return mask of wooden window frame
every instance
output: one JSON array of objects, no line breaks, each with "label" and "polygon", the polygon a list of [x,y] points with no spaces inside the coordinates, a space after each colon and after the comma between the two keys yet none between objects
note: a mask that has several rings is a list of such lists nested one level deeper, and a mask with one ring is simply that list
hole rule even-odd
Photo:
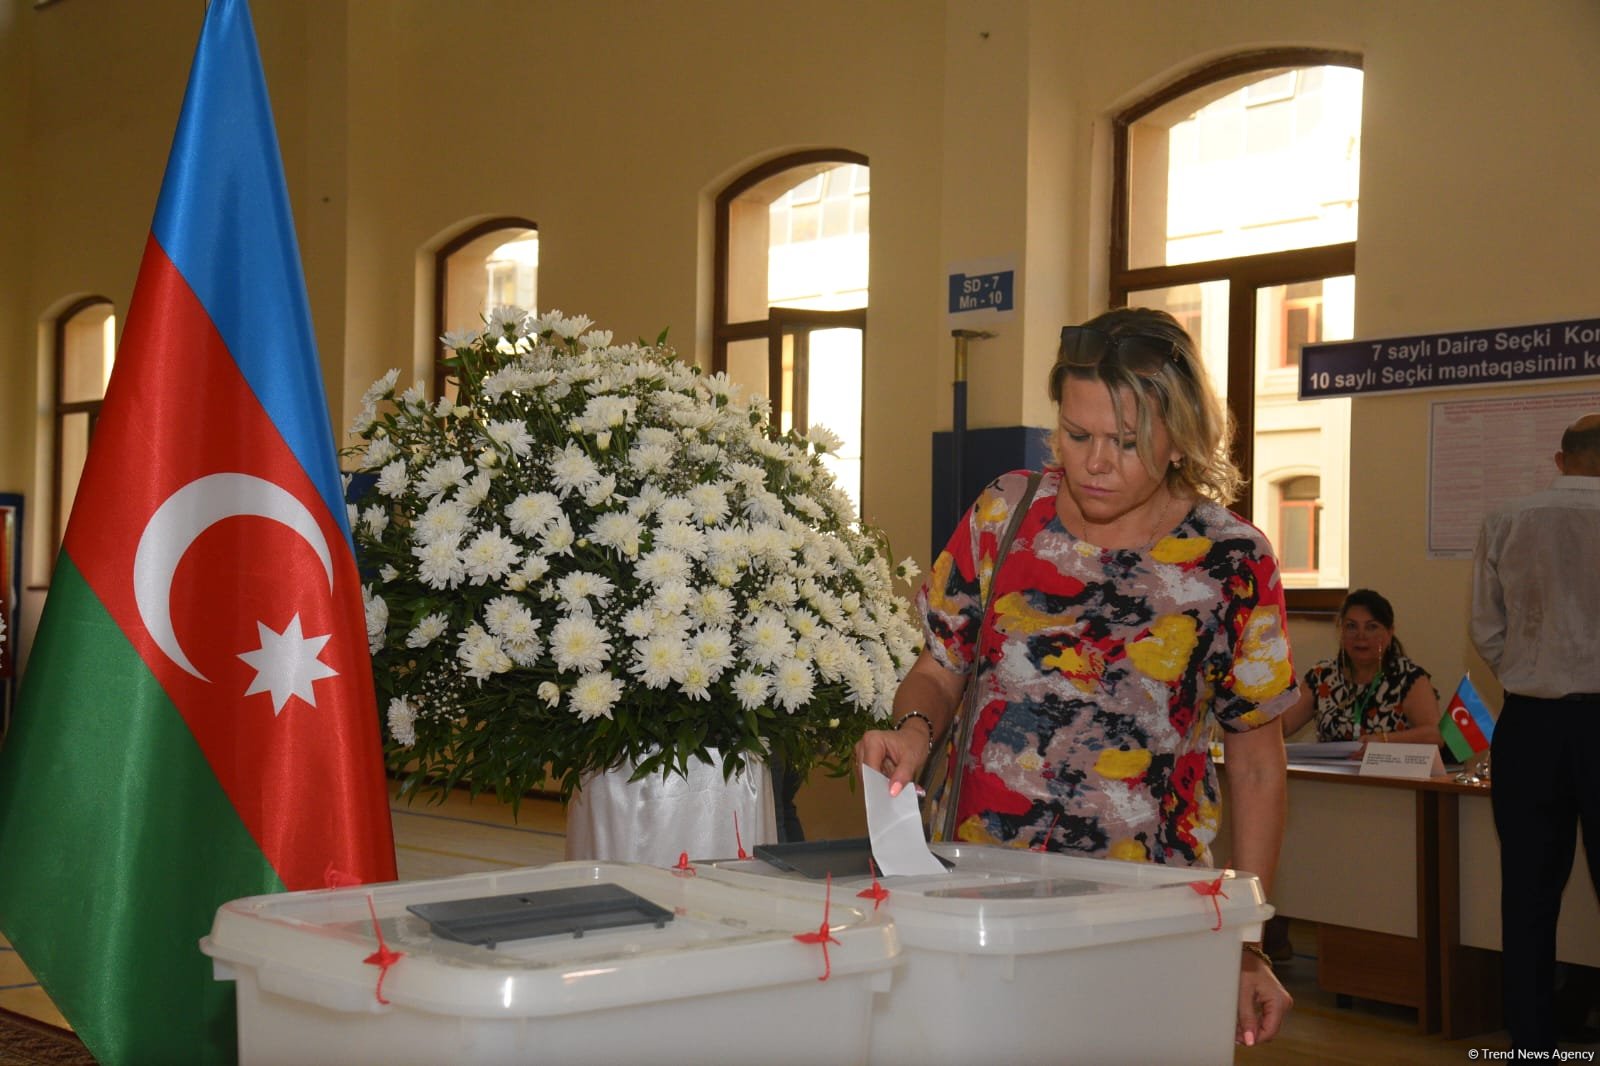
[{"label": "wooden window frame", "polygon": [[55,319],[53,331],[54,383],[52,461],[50,519],[52,553],[59,551],[64,533],[61,517],[64,467],[64,440],[66,419],[73,414],[88,414],[90,440],[104,401],[103,393],[100,399],[66,402],[62,398],[65,394],[66,352],[66,334],[70,321],[83,312],[95,307],[106,306],[115,309],[114,301],[96,294],[77,300],[62,311]]},{"label": "wooden window frame", "polygon": [[[1350,242],[1201,262],[1138,268],[1130,267],[1131,126],[1170,102],[1210,85],[1248,74],[1284,68],[1339,66],[1363,69],[1361,53],[1331,49],[1283,48],[1242,53],[1199,67],[1113,117],[1113,179],[1111,211],[1108,306],[1126,307],[1131,292],[1217,281],[1229,283],[1227,401],[1234,423],[1233,457],[1248,485],[1254,478],[1256,298],[1258,289],[1356,274],[1356,243]],[[1333,615],[1343,600],[1346,588],[1285,589],[1289,609],[1295,614]],[[1252,504],[1248,495],[1233,505],[1244,518],[1251,518]]]}]

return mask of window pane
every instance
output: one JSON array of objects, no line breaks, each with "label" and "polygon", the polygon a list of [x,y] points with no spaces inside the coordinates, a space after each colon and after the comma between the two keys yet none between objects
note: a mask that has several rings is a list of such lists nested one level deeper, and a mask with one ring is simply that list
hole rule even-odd
[{"label": "window pane", "polygon": [[1303,283],[1258,288],[1255,321],[1255,420],[1253,514],[1267,518],[1264,530],[1282,554],[1286,586],[1306,588],[1344,588],[1348,579],[1349,398],[1303,401],[1298,400],[1299,345],[1319,341],[1352,339],[1354,317],[1354,278],[1348,275]]},{"label": "window pane", "polygon": [[1227,393],[1229,283],[1225,280],[1204,283],[1135,291],[1129,294],[1128,306],[1144,306],[1166,311],[1174,316],[1195,342],[1217,395],[1225,402]]},{"label": "window pane", "polygon": [[1129,128],[1130,268],[1205,261],[1355,240],[1358,202],[1362,72],[1354,68],[1333,66],[1300,70],[1260,72],[1204,87],[1145,116]]},{"label": "window pane", "polygon": [[112,303],[90,305],[73,316],[63,324],[62,387],[57,403],[69,403],[102,399],[113,365],[115,341],[115,319]]},{"label": "window pane", "polygon": [[514,305],[533,312],[537,307],[538,232],[518,227],[494,230],[471,241],[450,255],[445,262],[444,332],[482,329],[486,316],[497,305]]},{"label": "window pane", "polygon": [[91,413],[79,411],[61,416],[57,423],[61,447],[61,476],[57,500],[57,529],[64,533],[82,473],[88,450],[91,422]]},{"label": "window pane", "polygon": [[817,330],[809,334],[808,398],[808,419],[810,426],[824,425],[844,442],[837,452],[823,456],[823,463],[832,472],[840,487],[852,500],[856,513],[860,514],[860,497],[863,411],[861,370],[862,362],[862,332],[855,329]]},{"label": "window pane", "polygon": [[731,381],[753,396],[769,397],[768,343],[765,338],[729,342],[727,349],[727,374]]},{"label": "window pane", "polygon": [[[766,306],[839,311],[867,306],[869,251],[869,194],[866,182],[867,167],[851,164],[835,167],[814,178],[809,178],[772,202],[768,230],[773,236],[768,256]],[[734,243],[739,243],[737,218],[734,225]],[[795,206],[808,195],[813,203]],[[730,309],[730,321],[742,321]],[[786,235],[782,243],[775,237],[780,231]],[[737,283],[735,275],[729,279],[730,289]],[[819,198],[824,187],[827,199]]]}]

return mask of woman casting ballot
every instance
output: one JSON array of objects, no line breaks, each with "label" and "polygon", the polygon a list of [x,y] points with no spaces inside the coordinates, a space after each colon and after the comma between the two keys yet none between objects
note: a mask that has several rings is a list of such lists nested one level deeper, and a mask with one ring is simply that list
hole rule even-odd
[{"label": "woman casting ballot", "polygon": [[[860,761],[889,775],[895,792],[920,774],[972,677],[978,711],[955,789],[956,837],[962,840],[1168,864],[1211,866],[1220,800],[1208,742],[1220,726],[1229,776],[1230,866],[1258,875],[1269,892],[1283,833],[1286,791],[1284,746],[1277,718],[1296,702],[1296,685],[1284,630],[1284,598],[1277,561],[1262,534],[1226,509],[1241,479],[1228,456],[1226,419],[1189,336],[1170,315],[1150,309],[1119,309],[1063,331],[1048,390],[1058,409],[1053,460],[1027,500],[1028,473],[1006,474],[984,490],[940,555],[918,596],[926,647],[896,693],[892,729],[866,733],[856,747]],[[1247,945],[1242,961],[1236,1038],[1248,1045],[1275,1035],[1291,1002],[1257,945]],[[1018,508],[1025,512],[997,574],[993,572],[1000,542]]]}]

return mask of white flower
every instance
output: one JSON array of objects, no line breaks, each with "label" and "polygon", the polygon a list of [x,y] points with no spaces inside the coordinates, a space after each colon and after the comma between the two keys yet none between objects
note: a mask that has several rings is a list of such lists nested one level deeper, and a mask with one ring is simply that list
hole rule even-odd
[{"label": "white flower", "polygon": [[662,500],[656,508],[656,517],[661,525],[682,525],[690,523],[693,517],[693,508],[687,500],[679,497],[669,497]]},{"label": "white flower", "polygon": [[485,333],[498,338],[515,339],[524,336],[529,330],[530,322],[526,311],[518,307],[506,305],[493,307],[488,318]]},{"label": "white flower", "polygon": [[794,649],[793,639],[781,616],[770,610],[763,610],[744,629],[741,635],[750,661],[758,665],[771,667],[790,657]]},{"label": "white flower", "polygon": [[611,344],[613,333],[609,330],[599,330],[585,333],[580,339],[580,343],[587,348],[604,348]]},{"label": "white flower", "polygon": [[499,447],[519,457],[525,457],[530,454],[533,444],[533,438],[524,422],[490,420],[486,428],[489,438]]},{"label": "white flower", "polygon": [[577,444],[569,442],[550,464],[550,473],[560,495],[564,497],[575,492],[581,492],[598,481],[600,475],[595,462]]},{"label": "white flower", "polygon": [[590,531],[590,536],[596,543],[614,550],[626,558],[635,558],[639,555],[643,525],[637,517],[623,512],[609,512],[599,516]]},{"label": "white flower", "polygon": [[674,637],[658,634],[645,639],[635,646],[633,660],[629,668],[650,689],[661,689],[680,677],[686,658],[686,649],[682,642]]},{"label": "white flower", "polygon": [[587,571],[576,571],[565,576],[557,582],[557,589],[569,608],[580,609],[586,613],[590,608],[589,600],[593,600],[595,605],[604,604],[610,597],[615,588],[614,584],[604,576]]},{"label": "white flower", "polygon": [[360,402],[363,407],[375,406],[379,402],[390,395],[397,381],[400,372],[398,368],[391,368],[368,388],[362,396]]},{"label": "white flower", "polygon": [[450,351],[457,351],[469,347],[483,335],[479,331],[463,329],[459,330],[447,331],[440,339],[440,343]]},{"label": "white flower", "polygon": [[678,680],[680,690],[692,700],[705,701],[710,699],[709,684],[716,679],[707,666],[690,656],[683,664]]},{"label": "white flower", "polygon": [[506,506],[504,513],[509,521],[512,532],[524,536],[536,536],[546,524],[562,513],[559,499],[550,492],[523,493]]},{"label": "white flower", "polygon": [[703,484],[692,487],[686,495],[686,500],[693,509],[693,518],[702,525],[716,525],[728,517],[729,509],[727,495],[720,486]]},{"label": "white flower", "polygon": [[806,434],[816,452],[820,454],[836,453],[845,444],[844,440],[826,427],[819,424],[813,424],[809,429]]},{"label": "white flower", "polygon": [[426,647],[445,632],[448,623],[446,614],[441,613],[429,613],[407,634],[405,643],[408,648],[419,649]]},{"label": "white flower", "polygon": [[779,664],[776,669],[773,692],[775,701],[787,710],[793,712],[810,700],[814,690],[814,679],[811,669],[806,663],[795,660],[788,660]]},{"label": "white flower", "polygon": [[560,699],[560,687],[552,681],[544,681],[538,685],[536,692],[537,697],[551,707],[557,706]]},{"label": "white flower", "polygon": [[635,573],[639,580],[656,585],[660,585],[673,580],[686,580],[690,571],[690,560],[682,553],[668,549],[656,549],[645,554],[635,567]]},{"label": "white flower", "polygon": [[670,617],[683,615],[694,601],[696,595],[686,580],[674,579],[659,584],[650,602],[659,617]]},{"label": "white flower", "polygon": [[662,525],[656,532],[654,542],[658,549],[665,549],[677,552],[691,559],[704,557],[706,550],[706,538],[703,532],[691,525],[685,524]]},{"label": "white flower", "polygon": [[597,717],[611,718],[613,708],[621,697],[623,690],[622,682],[607,673],[588,673],[578,679],[571,692],[570,704],[581,720],[587,721]]},{"label": "white flower", "polygon": [[471,478],[461,489],[457,495],[459,501],[465,508],[476,508],[486,500],[491,490],[494,477],[493,473],[488,471],[482,471]]},{"label": "white flower", "polygon": [[550,648],[558,667],[563,670],[597,671],[606,663],[612,651],[607,633],[591,619],[580,616],[568,616],[557,623],[550,636]]},{"label": "white flower", "polygon": [[381,468],[398,454],[398,448],[387,435],[373,438],[362,458],[360,464],[363,469],[371,470]]},{"label": "white flower", "polygon": [[539,538],[543,552],[546,556],[557,554],[570,555],[575,538],[573,529],[565,515],[560,515],[541,532]]},{"label": "white flower", "polygon": [[765,705],[768,695],[771,690],[771,683],[769,677],[751,670],[745,670],[735,677],[730,686],[735,697],[745,710],[756,710]]},{"label": "white flower", "polygon": [[382,534],[389,524],[390,519],[388,511],[380,505],[374,504],[368,506],[361,514],[361,522],[368,534],[375,538]]},{"label": "white flower", "polygon": [[375,653],[383,646],[389,615],[388,607],[384,599],[375,592],[369,592],[368,586],[362,585],[362,592],[366,626],[369,643],[369,652]]},{"label": "white flower", "polygon": [[459,456],[451,455],[439,460],[425,468],[418,479],[418,491],[425,496],[436,496],[463,482],[470,471],[466,461]]},{"label": "white flower", "polygon": [[591,507],[598,507],[609,501],[615,493],[617,482],[614,475],[608,474],[601,477],[583,491],[584,502]]},{"label": "white flower", "polygon": [[404,697],[392,698],[387,709],[387,722],[390,734],[399,745],[406,748],[412,747],[417,742],[414,727],[416,711]]},{"label": "white flower", "polygon": [[412,548],[412,554],[419,559],[418,575],[424,584],[436,589],[456,588],[466,576],[466,568],[460,556],[458,538],[451,536]]},{"label": "white flower", "polygon": [[385,496],[397,497],[404,493],[408,485],[407,465],[404,459],[396,459],[385,466],[380,473],[376,483],[376,490]]},{"label": "white flower", "polygon": [[593,320],[583,315],[559,318],[552,327],[558,335],[568,339],[574,339],[587,330],[593,325]]},{"label": "white flower", "polygon": [[732,622],[735,612],[735,601],[733,595],[725,588],[711,586],[696,590],[688,608],[693,618],[702,625],[711,626],[723,626]]},{"label": "white flower", "polygon": [[419,544],[425,545],[450,538],[459,543],[470,528],[469,510],[460,502],[447,500],[435,500],[415,523],[412,531],[413,539]]},{"label": "white flower", "polygon": [[657,618],[654,611],[646,607],[635,607],[630,609],[624,614],[621,624],[624,634],[633,638],[637,639],[649,636],[655,630]]},{"label": "white flower", "polygon": [[396,568],[389,564],[385,564],[379,568],[379,579],[385,583],[392,583],[399,577],[399,573]]},{"label": "white flower", "polygon": [[732,633],[726,629],[717,627],[704,630],[692,638],[689,644],[689,653],[692,659],[702,665],[709,675],[709,680],[715,680],[735,663]]},{"label": "white flower", "polygon": [[456,650],[456,658],[462,664],[464,675],[480,682],[495,674],[509,671],[514,665],[495,637],[475,623],[466,628]]},{"label": "white flower", "polygon": [[463,562],[472,584],[479,585],[502,578],[520,563],[520,551],[516,543],[502,533],[497,526],[480,533],[470,542],[462,555]]}]

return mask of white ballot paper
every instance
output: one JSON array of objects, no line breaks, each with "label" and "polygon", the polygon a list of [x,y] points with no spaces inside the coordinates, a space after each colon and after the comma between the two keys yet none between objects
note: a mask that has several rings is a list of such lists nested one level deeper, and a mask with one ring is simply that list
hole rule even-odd
[{"label": "white ballot paper", "polygon": [[889,796],[889,777],[862,764],[861,768],[865,797],[867,820],[873,858],[881,875],[944,874],[947,868],[930,852],[924,837],[916,790],[910,786],[904,787],[897,796]]}]

